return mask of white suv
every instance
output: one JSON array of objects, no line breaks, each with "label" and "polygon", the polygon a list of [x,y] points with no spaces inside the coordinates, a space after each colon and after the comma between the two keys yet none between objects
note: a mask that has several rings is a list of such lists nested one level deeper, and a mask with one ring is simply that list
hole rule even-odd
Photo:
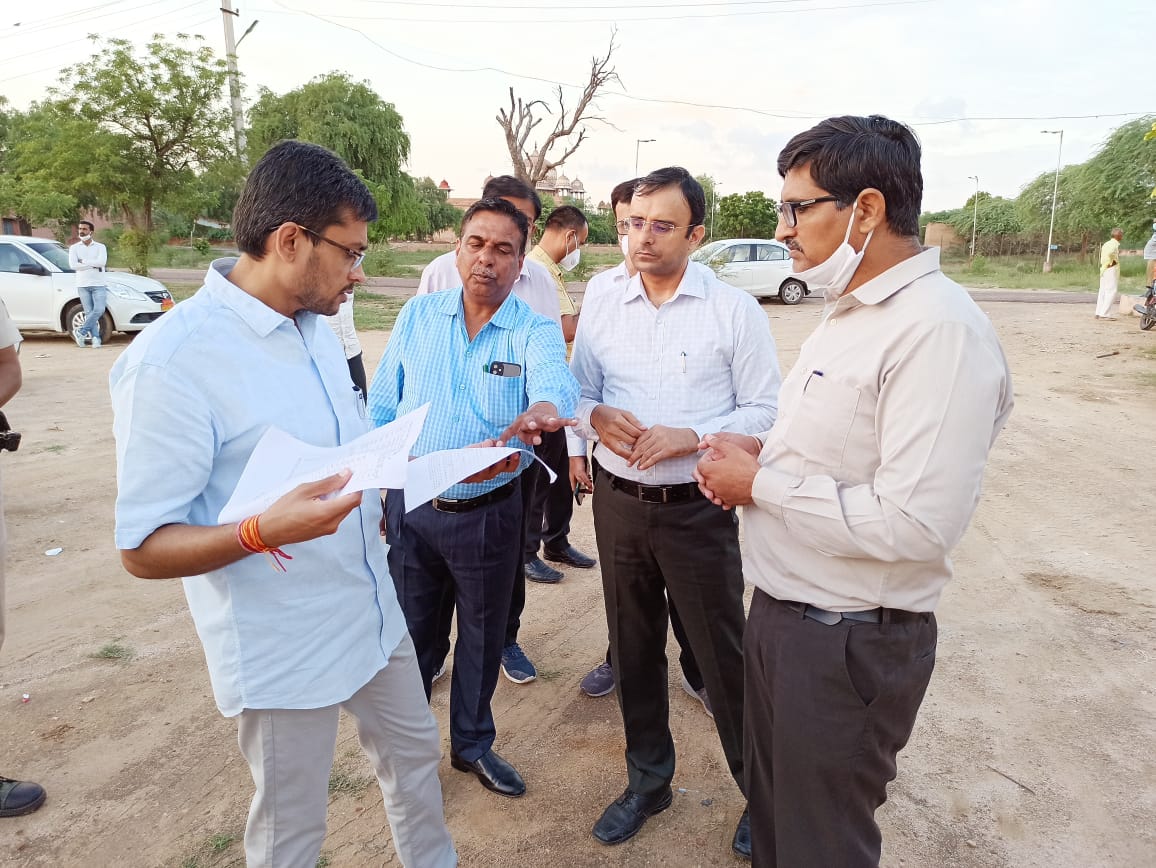
[{"label": "white suv", "polygon": [[[23,331],[34,330],[74,333],[83,323],[84,314],[77,290],[75,274],[69,265],[67,249],[55,240],[24,236],[0,235],[0,296],[17,328]],[[105,284],[108,288],[106,312],[100,321],[100,334],[107,339],[115,331],[138,332],[173,306],[172,296],[164,285],[150,278],[121,272],[107,272]]]}]

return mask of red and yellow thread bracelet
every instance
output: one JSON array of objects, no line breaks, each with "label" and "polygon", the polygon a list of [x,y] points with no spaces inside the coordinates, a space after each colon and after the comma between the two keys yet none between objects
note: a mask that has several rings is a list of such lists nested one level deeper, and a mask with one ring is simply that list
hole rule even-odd
[{"label": "red and yellow thread bracelet", "polygon": [[242,548],[251,553],[268,555],[274,569],[281,572],[286,572],[286,566],[282,563],[281,558],[292,561],[292,557],[279,548],[270,546],[264,542],[260,535],[259,526],[259,515],[254,515],[239,522],[237,526],[237,539]]}]

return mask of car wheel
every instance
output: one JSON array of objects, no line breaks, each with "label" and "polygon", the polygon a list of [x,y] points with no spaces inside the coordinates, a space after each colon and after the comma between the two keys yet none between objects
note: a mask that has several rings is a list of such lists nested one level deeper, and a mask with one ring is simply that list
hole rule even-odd
[{"label": "car wheel", "polygon": [[[63,319],[67,332],[74,338],[84,322],[85,316],[82,305],[78,302],[73,302],[65,308]],[[114,333],[114,324],[110,314],[107,310],[102,314],[99,323],[100,335],[103,343],[110,341]]]},{"label": "car wheel", "polygon": [[795,279],[788,279],[781,284],[779,290],[779,296],[781,301],[787,305],[796,305],[802,300],[806,293],[805,285],[801,282]]}]

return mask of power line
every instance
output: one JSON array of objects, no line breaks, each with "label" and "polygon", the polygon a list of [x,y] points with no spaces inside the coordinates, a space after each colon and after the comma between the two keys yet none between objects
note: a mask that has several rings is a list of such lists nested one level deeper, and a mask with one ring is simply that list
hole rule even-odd
[{"label": "power line", "polygon": [[[24,58],[57,50],[64,46],[90,41],[90,34],[82,37],[64,42],[55,43],[49,47],[31,51],[18,55],[7,55],[0,59],[0,65]],[[146,23],[180,11],[189,11],[186,9],[178,10],[174,7],[153,17],[142,19],[135,19],[130,23],[118,26],[104,28],[104,32],[109,33]],[[155,5],[166,2],[182,6],[186,5],[186,0],[153,0],[149,5]],[[126,12],[131,10],[120,10]]]},{"label": "power line", "polygon": [[[28,71],[15,75],[4,75],[4,81],[12,81],[22,79],[46,72],[59,71],[69,67],[73,63],[65,63],[45,67],[35,70]],[[184,29],[194,29],[216,21],[216,16],[198,21],[174,26]],[[135,22],[131,24],[111,29],[105,32],[113,32],[133,26],[142,22]]]},{"label": "power line", "polygon": [[[569,18],[527,18],[519,17],[515,19],[484,18],[415,17],[392,15],[377,16],[371,15],[344,15],[330,14],[328,18],[362,21],[387,21],[403,23],[422,23],[487,24],[507,26],[512,23],[523,24],[556,24],[627,23],[652,22],[653,18],[649,15],[626,17],[621,14],[611,18],[603,17]],[[662,21],[698,19],[710,19],[778,15],[794,15],[828,11],[840,11],[899,6],[920,5],[938,2],[941,0],[875,0],[875,2],[821,6],[812,6],[790,9],[765,9],[723,12],[704,12],[680,14],[663,14]],[[629,13],[635,11],[635,5],[616,7],[622,12]],[[641,9],[667,8],[663,6],[646,6]],[[300,14],[313,14],[302,10],[292,9]],[[692,8],[697,4],[687,4],[686,8]]]},{"label": "power line", "polygon": [[[413,6],[429,8],[456,8],[477,10],[556,11],[567,11],[555,5],[482,4],[426,2],[428,0],[356,0],[373,6]],[[724,8],[736,6],[760,6],[809,3],[816,0],[722,0],[722,2],[654,3],[631,3],[629,9],[650,8],[664,9],[679,8]],[[583,4],[583,9],[603,9],[622,11],[623,3],[595,4]]]},{"label": "power line", "polygon": [[85,23],[102,18],[134,11],[156,5],[167,0],[149,0],[136,6],[104,12],[103,14],[87,15],[89,11],[102,9],[122,3],[129,0],[113,0],[113,2],[102,4],[72,13],[65,13],[61,18],[76,18],[76,21],[58,21],[46,19],[30,28],[15,28],[17,32],[0,35],[0,39],[19,37],[54,29],[58,27],[68,26],[74,23]]},{"label": "power line", "polygon": [[[285,6],[282,0],[273,0],[281,7],[293,13],[314,18],[330,25],[356,33],[387,54],[405,63],[441,72],[462,73],[494,72],[503,75],[553,86],[581,90],[582,86],[514,72],[496,67],[489,66],[462,68],[440,66],[413,59],[389,48],[361,30],[314,13]],[[805,114],[797,111],[764,109],[753,107],[708,103],[635,95],[624,92],[606,91],[602,96],[616,97],[638,102],[685,106],[713,110],[745,112],[785,120],[824,120],[833,114]],[[986,116],[931,119],[911,122],[910,126],[926,126],[968,122],[1069,120],[1139,116],[1151,113],[1150,110],[1135,112],[1106,113],[1082,115],[1014,116]]]}]

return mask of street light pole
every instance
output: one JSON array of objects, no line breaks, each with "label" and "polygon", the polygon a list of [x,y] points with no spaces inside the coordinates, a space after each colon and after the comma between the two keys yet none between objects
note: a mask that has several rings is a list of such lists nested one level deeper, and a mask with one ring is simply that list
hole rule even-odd
[{"label": "street light pole", "polygon": [[641,143],[649,143],[657,141],[651,137],[647,139],[636,139],[636,154],[635,169],[634,173],[635,177],[638,177],[639,165],[639,151]]},{"label": "street light pole", "polygon": [[973,202],[973,227],[971,243],[970,256],[974,258],[976,251],[976,243],[977,223],[978,207],[979,181],[978,176],[968,176],[969,179],[975,180],[976,184],[976,190]]},{"label": "street light pole", "polygon": [[1052,201],[1047,248],[1043,272],[1048,274],[1052,269],[1051,256],[1055,214],[1058,190],[1058,181],[1062,157],[1063,129],[1059,130],[1042,130],[1042,134],[1059,134],[1059,145]]}]

